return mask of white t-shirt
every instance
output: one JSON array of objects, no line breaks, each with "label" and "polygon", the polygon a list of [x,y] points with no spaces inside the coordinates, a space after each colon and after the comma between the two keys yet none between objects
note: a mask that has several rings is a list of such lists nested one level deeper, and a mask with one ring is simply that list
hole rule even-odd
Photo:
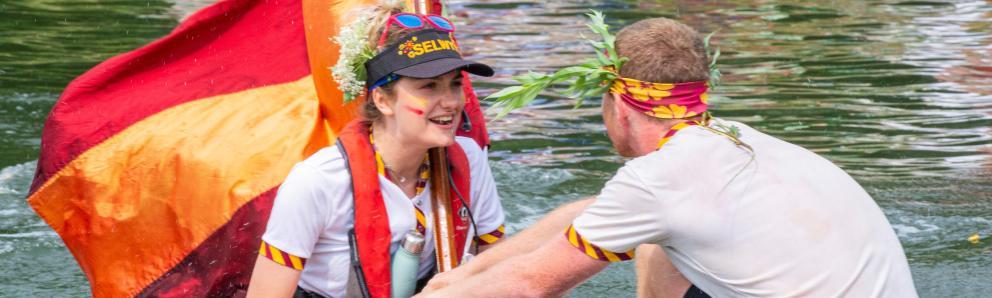
[{"label": "white t-shirt", "polygon": [[754,148],[754,156],[727,137],[693,126],[680,130],[659,150],[627,162],[606,185],[595,202],[573,222],[574,230],[591,244],[612,252],[628,252],[640,244],[653,243],[662,246],[674,265],[695,285],[713,297],[917,297],[907,261],[897,236],[876,203],[849,175],[827,160],[805,149],[764,134],[740,123],[713,119],[717,122],[740,128],[740,140]]},{"label": "white t-shirt", "polygon": [[[262,238],[264,242],[289,254],[307,259],[299,283],[302,288],[329,297],[340,297],[344,295],[346,283],[350,272],[350,251],[347,232],[353,227],[353,197],[351,179],[338,148],[333,146],[322,149],[296,165],[278,190],[265,233]],[[495,231],[503,224],[504,215],[485,152],[471,138],[455,137],[465,152],[471,169],[471,188],[470,209],[477,225],[479,235]],[[391,252],[397,249],[402,237],[415,226],[414,204],[419,202],[419,206],[431,223],[430,182],[421,194],[410,200],[400,188],[380,174],[379,181],[392,233]],[[428,225],[426,235],[426,245],[422,254],[418,279],[432,271],[435,262],[432,232]]]}]

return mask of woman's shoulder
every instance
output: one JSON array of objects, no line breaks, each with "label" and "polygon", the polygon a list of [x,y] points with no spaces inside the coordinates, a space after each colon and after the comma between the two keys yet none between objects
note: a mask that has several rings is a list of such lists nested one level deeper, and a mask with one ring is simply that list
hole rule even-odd
[{"label": "woman's shoulder", "polygon": [[287,179],[296,179],[303,183],[328,186],[335,186],[339,184],[346,184],[350,183],[350,179],[349,172],[346,168],[345,161],[340,151],[336,146],[330,146],[321,149],[295,165]]},{"label": "woman's shoulder", "polygon": [[337,206],[341,206],[342,202],[350,198],[351,184],[351,178],[344,165],[344,160],[338,150],[334,146],[324,148],[295,164],[279,187],[273,209],[288,214],[294,214],[305,213],[313,211],[322,214],[326,214],[332,210],[338,210]]}]

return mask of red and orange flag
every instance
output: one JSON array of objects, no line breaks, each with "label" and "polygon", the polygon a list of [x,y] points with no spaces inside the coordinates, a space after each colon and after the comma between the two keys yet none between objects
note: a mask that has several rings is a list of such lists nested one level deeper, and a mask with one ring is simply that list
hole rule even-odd
[{"label": "red and orange flag", "polygon": [[[329,40],[347,21],[341,16],[356,6],[373,0],[228,0],[214,4],[189,17],[169,35],[146,46],[105,61],[71,82],[51,112],[44,128],[38,169],[27,201],[60,236],[88,278],[94,297],[140,296],[229,296],[242,294],[247,285],[276,190],[292,165],[333,141],[336,131],[355,116],[354,105],[344,105],[327,68],[337,61],[337,46]],[[488,142],[475,95],[468,88],[468,110],[474,119],[471,134],[482,144]]]}]

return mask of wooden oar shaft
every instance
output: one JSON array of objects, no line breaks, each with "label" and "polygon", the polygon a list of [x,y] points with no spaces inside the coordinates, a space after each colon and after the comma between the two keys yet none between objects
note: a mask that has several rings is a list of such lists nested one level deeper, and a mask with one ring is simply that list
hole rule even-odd
[{"label": "wooden oar shaft", "polygon": [[443,272],[453,269],[457,264],[458,253],[455,242],[453,217],[451,202],[451,186],[448,182],[449,170],[446,149],[442,147],[429,149],[429,157],[431,168],[431,191],[433,222],[438,271]]},{"label": "wooden oar shaft", "polygon": [[[458,253],[455,242],[453,216],[451,204],[451,187],[448,183],[448,161],[445,147],[429,149],[429,158],[431,166],[431,196],[434,240],[436,249],[437,267],[438,272],[444,272],[452,269],[458,265]],[[441,0],[407,0],[407,7],[411,9],[413,13],[422,14],[442,14]]]}]

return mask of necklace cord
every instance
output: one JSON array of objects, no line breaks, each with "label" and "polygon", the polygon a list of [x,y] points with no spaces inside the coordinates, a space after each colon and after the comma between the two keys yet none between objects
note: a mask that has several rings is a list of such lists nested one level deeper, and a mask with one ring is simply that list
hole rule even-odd
[{"label": "necklace cord", "polygon": [[[452,176],[449,169],[447,177],[448,176],[449,183],[454,191],[459,200],[465,208],[469,217],[471,224],[473,228],[474,239],[479,239],[479,234],[478,227],[475,221],[474,216],[469,205],[466,202],[464,198],[456,186]],[[478,249],[478,245],[473,246],[474,254],[477,255],[479,254]]]}]

